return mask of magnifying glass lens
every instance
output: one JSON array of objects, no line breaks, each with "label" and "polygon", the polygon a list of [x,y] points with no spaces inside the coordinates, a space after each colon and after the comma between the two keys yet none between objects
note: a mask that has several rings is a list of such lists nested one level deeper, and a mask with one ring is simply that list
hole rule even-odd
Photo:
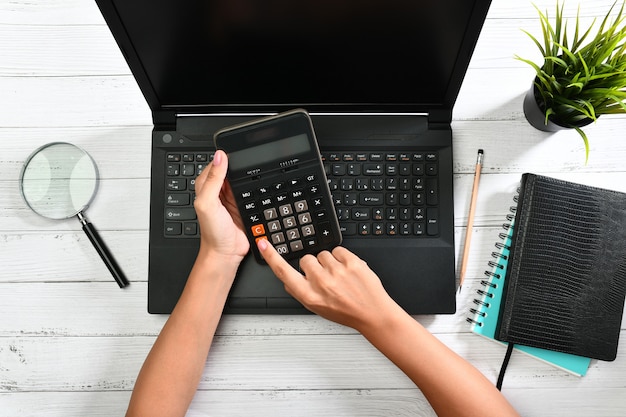
[{"label": "magnifying glass lens", "polygon": [[23,171],[21,181],[21,188],[23,196],[28,205],[38,214],[51,219],[64,219],[72,217],[87,207],[94,196],[97,189],[98,173],[95,163],[85,151],[73,145],[65,143],[54,143],[39,149],[28,160]]}]

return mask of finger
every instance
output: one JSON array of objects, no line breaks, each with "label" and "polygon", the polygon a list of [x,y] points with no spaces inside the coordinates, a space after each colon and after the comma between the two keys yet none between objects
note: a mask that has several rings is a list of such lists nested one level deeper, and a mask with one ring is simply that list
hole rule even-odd
[{"label": "finger", "polygon": [[305,291],[306,281],[303,276],[290,265],[275,249],[267,240],[262,239],[257,242],[257,246],[262,256],[274,273],[284,284],[289,293],[297,299]]},{"label": "finger", "polygon": [[306,279],[314,274],[319,271],[323,270],[323,266],[319,262],[318,258],[310,254],[307,254],[300,259],[299,265],[301,270],[305,274],[303,278]]},{"label": "finger", "polygon": [[340,246],[336,246],[332,251],[332,254],[335,259],[342,263],[345,263],[352,259],[353,259],[357,256],[354,254],[349,250],[344,247]]},{"label": "finger", "polygon": [[325,250],[321,252],[317,255],[317,259],[320,265],[327,269],[331,269],[339,264],[339,262],[334,256],[331,252]]},{"label": "finger", "polygon": [[217,198],[219,195],[226,176],[228,163],[226,155],[222,150],[217,150],[212,161],[204,171],[200,174],[196,180],[196,188],[198,192],[206,193]]}]

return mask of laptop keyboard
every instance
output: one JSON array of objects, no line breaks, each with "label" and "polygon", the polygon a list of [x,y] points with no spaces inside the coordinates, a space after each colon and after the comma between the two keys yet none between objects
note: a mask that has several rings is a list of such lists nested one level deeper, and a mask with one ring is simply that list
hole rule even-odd
[{"label": "laptop keyboard", "polygon": [[435,236],[439,235],[438,184],[438,156],[436,152],[402,153],[370,152],[334,152],[323,154],[325,168],[343,236],[359,235],[364,236]]},{"label": "laptop keyboard", "polygon": [[[343,152],[323,152],[322,158],[343,236],[435,236],[439,235],[438,158],[437,152]],[[193,203],[195,196],[195,179],[213,158],[214,152],[170,152],[166,157],[165,211],[164,234],[166,238],[186,238],[200,236]]]}]

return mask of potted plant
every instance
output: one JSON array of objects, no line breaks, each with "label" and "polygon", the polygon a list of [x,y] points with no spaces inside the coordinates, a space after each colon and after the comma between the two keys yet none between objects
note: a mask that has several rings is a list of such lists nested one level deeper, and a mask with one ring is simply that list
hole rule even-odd
[{"label": "potted plant", "polygon": [[[549,20],[547,10],[544,14],[535,6],[539,13],[543,36],[543,44],[528,32],[524,31],[535,43],[543,56],[543,62],[541,66],[527,59],[516,57],[534,68],[537,75],[524,100],[524,113],[530,124],[536,128],[545,131],[573,128],[579,133],[584,142],[587,160],[589,152],[588,139],[582,128],[604,114],[626,113],[626,32],[624,10],[624,0],[618,13],[611,19],[617,0],[612,6],[602,21],[594,38],[589,37],[595,21],[583,33],[579,25],[580,6],[578,11],[573,38],[568,38],[567,21],[563,19],[563,6],[556,2],[556,17],[553,25]],[[588,37],[589,41],[583,44]]]}]

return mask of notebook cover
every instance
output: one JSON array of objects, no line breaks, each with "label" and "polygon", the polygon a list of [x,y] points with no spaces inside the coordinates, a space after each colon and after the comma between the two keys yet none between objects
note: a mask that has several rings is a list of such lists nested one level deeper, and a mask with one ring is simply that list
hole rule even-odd
[{"label": "notebook cover", "polygon": [[531,174],[523,174],[508,265],[496,336],[498,340],[610,361],[616,358],[626,287],[626,194]]},{"label": "notebook cover", "polygon": [[[490,278],[484,283],[485,287],[482,298],[475,301],[479,308],[474,310],[474,317],[468,320],[472,323],[472,332],[502,344],[506,346],[506,342],[499,342],[495,340],[495,334],[502,295],[509,254],[509,248],[512,232],[514,227],[510,226],[500,245],[500,251],[492,253],[495,261],[490,262],[491,270],[485,272]],[[521,345],[514,345],[515,349],[565,371],[580,376],[585,376],[592,359],[584,357],[561,352]]]}]

